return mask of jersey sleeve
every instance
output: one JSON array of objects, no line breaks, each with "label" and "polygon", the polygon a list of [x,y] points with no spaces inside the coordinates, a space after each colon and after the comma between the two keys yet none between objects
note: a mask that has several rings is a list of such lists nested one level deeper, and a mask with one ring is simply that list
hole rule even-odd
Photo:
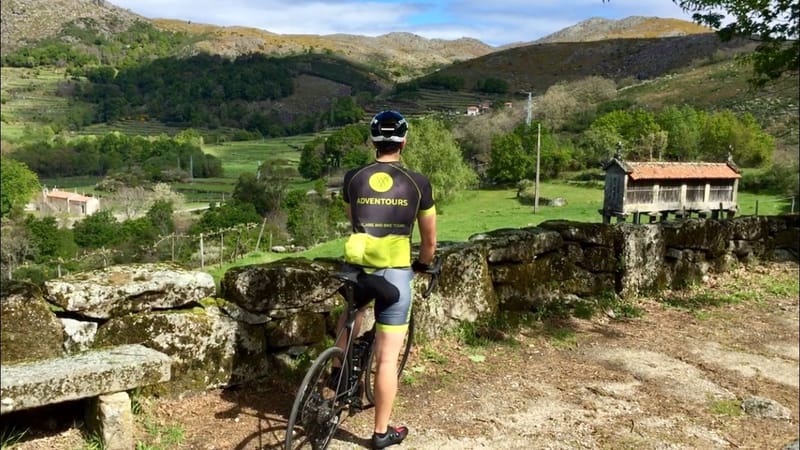
[{"label": "jersey sleeve", "polygon": [[433,194],[433,190],[432,186],[430,182],[427,178],[423,176],[421,182],[419,183],[420,189],[421,199],[420,197],[419,214],[422,215],[426,215],[435,213],[435,203]]},{"label": "jersey sleeve", "polygon": [[349,186],[351,181],[353,177],[354,171],[350,170],[345,175],[343,180],[342,191],[342,198],[345,204],[350,204]]}]

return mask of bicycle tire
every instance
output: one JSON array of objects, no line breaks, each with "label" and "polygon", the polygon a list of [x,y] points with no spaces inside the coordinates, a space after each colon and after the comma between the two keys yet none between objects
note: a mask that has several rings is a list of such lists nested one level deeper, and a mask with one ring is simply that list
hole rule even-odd
[{"label": "bicycle tire", "polygon": [[[291,450],[310,444],[314,450],[323,450],[328,447],[340,423],[341,415],[345,409],[339,404],[344,401],[337,398],[336,393],[326,385],[328,381],[334,361],[338,361],[343,367],[344,351],[337,347],[331,347],[322,352],[315,360],[307,372],[297,392],[288,421],[287,426],[284,446],[286,450]],[[298,425],[302,427],[304,434],[295,434],[295,429]],[[347,374],[343,372],[342,380],[347,380]],[[293,447],[294,443],[298,443],[298,447]]]},{"label": "bicycle tire", "polygon": [[[366,398],[370,405],[374,405],[374,378],[376,370],[375,362],[374,340],[367,359],[366,369],[364,372],[364,389]],[[397,370],[398,381],[399,380],[409,357],[411,349],[413,345],[414,329],[414,321],[413,314],[410,318],[404,344],[399,355],[399,360]]]}]

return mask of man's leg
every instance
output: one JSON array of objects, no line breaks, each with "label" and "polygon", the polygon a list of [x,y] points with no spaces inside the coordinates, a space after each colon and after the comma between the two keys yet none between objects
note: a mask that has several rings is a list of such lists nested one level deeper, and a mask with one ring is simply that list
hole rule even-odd
[{"label": "man's leg", "polygon": [[384,434],[387,430],[394,400],[396,396],[398,384],[397,365],[399,354],[405,335],[405,331],[386,331],[378,330],[376,334],[375,348],[377,364],[377,372],[375,376],[375,414],[374,429],[375,433]]}]

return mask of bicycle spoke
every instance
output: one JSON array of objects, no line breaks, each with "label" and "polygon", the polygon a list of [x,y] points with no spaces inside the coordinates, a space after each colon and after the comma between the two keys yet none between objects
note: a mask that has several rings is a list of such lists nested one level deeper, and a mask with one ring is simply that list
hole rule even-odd
[{"label": "bicycle spoke", "polygon": [[[341,364],[343,354],[340,349],[334,347],[328,349],[319,356],[312,365],[302,383],[292,409],[287,426],[285,449],[301,448],[305,444],[310,444],[315,449],[323,449],[328,446],[339,425],[340,419],[344,409],[343,401],[336,394],[335,390],[328,388],[327,383],[334,363]],[[301,428],[303,432],[296,432],[295,427]]]}]

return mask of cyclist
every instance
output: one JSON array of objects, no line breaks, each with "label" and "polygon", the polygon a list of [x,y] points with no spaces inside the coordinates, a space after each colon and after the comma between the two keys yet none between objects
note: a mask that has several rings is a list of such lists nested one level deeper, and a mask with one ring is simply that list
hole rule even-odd
[{"label": "cyclist", "polygon": [[[374,162],[347,172],[344,178],[343,197],[347,214],[352,226],[352,232],[345,244],[344,263],[362,268],[365,274],[360,276],[356,294],[359,308],[353,333],[358,331],[365,307],[374,298],[376,326],[375,347],[376,356],[374,432],[371,445],[375,449],[380,449],[402,442],[408,434],[408,428],[388,426],[397,390],[397,360],[406,333],[411,312],[411,283],[415,272],[425,271],[432,262],[436,246],[436,213],[431,184],[425,176],[405,168],[400,161],[401,153],[406,143],[408,123],[399,112],[388,110],[376,114],[370,124],[370,136],[376,151],[376,158]],[[411,262],[411,237],[415,222],[419,227],[421,241],[418,258]],[[341,348],[345,342],[336,342]]]}]

